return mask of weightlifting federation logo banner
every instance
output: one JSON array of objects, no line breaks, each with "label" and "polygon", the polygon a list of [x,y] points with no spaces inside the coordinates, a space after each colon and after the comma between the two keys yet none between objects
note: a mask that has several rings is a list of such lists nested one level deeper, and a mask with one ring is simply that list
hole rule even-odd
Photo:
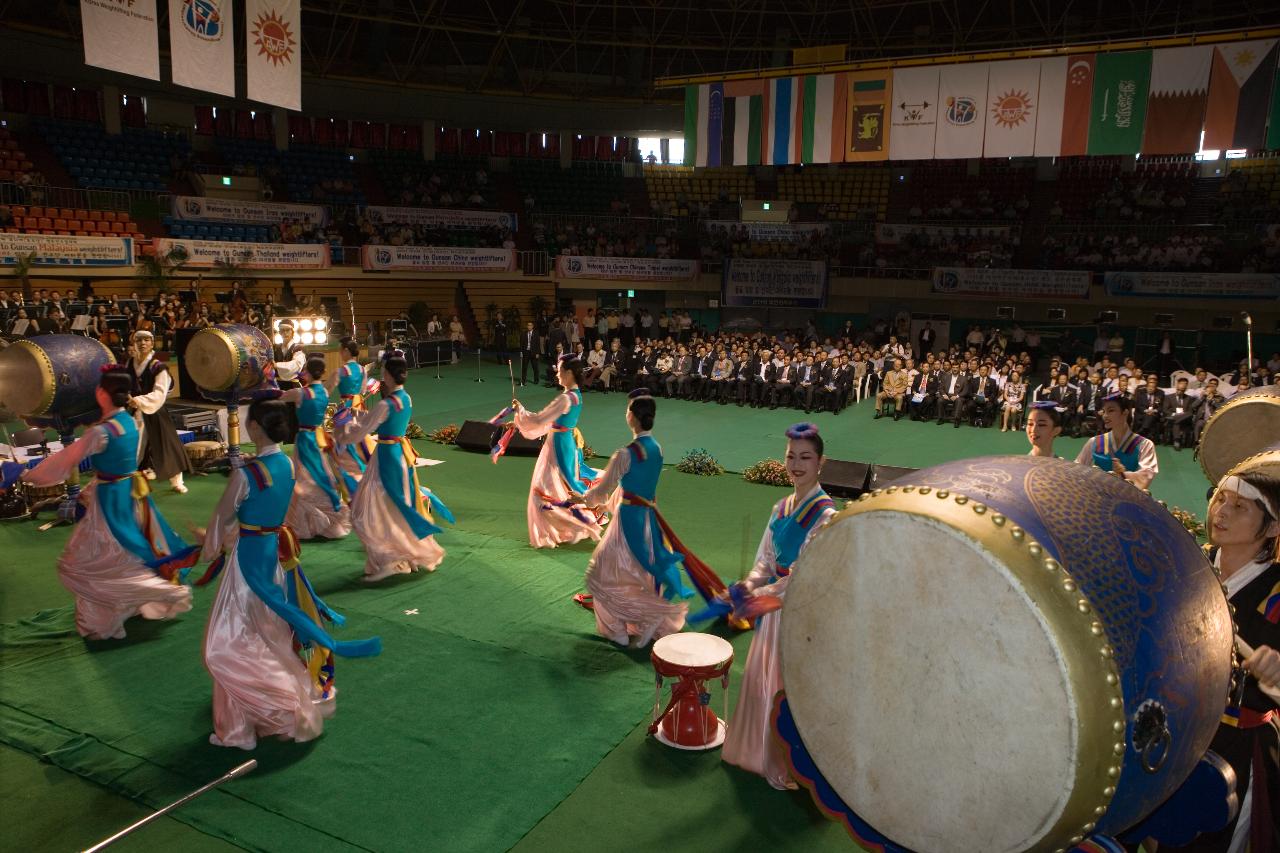
[{"label": "weightlifting federation logo banner", "polygon": [[231,97],[235,97],[233,10],[232,0],[168,0],[170,38],[173,82],[178,85]]},{"label": "weightlifting federation logo banner", "polygon": [[152,80],[160,80],[157,24],[155,0],[80,0],[84,44],[85,64]]},{"label": "weightlifting federation logo banner", "polygon": [[301,110],[301,28],[299,0],[246,0],[246,71],[247,95],[249,99],[279,106],[296,111]]}]

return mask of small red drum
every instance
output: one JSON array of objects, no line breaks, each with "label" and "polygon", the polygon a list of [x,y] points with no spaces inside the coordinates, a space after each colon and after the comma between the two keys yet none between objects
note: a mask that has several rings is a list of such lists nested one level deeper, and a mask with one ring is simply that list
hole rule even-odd
[{"label": "small red drum", "polygon": [[[723,693],[727,694],[729,673],[733,658],[733,648],[726,640],[709,634],[689,632],[668,635],[654,642],[651,657],[656,673],[655,717],[648,731],[663,743],[683,750],[705,750],[719,747],[725,741],[726,723],[716,715],[710,706],[710,696],[705,681],[720,678]],[[670,700],[660,713],[660,692],[666,678],[679,679],[672,687]]]}]

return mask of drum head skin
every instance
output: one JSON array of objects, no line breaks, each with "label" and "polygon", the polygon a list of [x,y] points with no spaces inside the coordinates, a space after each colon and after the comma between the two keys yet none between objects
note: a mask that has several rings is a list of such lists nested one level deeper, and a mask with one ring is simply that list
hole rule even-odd
[{"label": "drum head skin", "polygon": [[1280,386],[1270,385],[1236,394],[1213,415],[1206,424],[1199,449],[1199,461],[1208,480],[1214,485],[1232,468],[1243,459],[1255,455],[1280,440]]},{"label": "drum head skin", "polygon": [[240,371],[240,360],[235,346],[221,330],[210,328],[202,330],[192,337],[184,356],[187,370],[193,381],[201,388],[223,392],[231,388]]},{"label": "drum head skin", "polygon": [[652,649],[653,656],[681,668],[686,668],[717,666],[731,660],[733,653],[732,645],[720,637],[704,633],[687,632],[667,635],[656,641]]},{"label": "drum head skin", "polygon": [[41,415],[45,413],[53,400],[55,390],[53,368],[48,357],[40,348],[25,341],[18,341],[0,352],[0,406],[20,415]]},{"label": "drum head skin", "polygon": [[875,829],[907,848],[928,853],[1022,851],[1044,835],[1063,813],[1076,776],[1077,710],[1060,650],[1035,605],[1001,562],[955,529],[936,520],[888,511],[838,520],[806,548],[805,563],[839,563],[841,570],[824,589],[790,587],[783,615],[783,648],[786,694],[807,749],[832,787]]}]

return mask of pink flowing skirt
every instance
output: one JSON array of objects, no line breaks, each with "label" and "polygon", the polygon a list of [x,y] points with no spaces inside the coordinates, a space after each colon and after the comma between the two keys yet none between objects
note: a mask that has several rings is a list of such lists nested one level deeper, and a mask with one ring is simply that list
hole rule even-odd
[{"label": "pink flowing skirt", "polygon": [[[527,506],[527,516],[530,544],[536,548],[553,548],[562,544],[571,544],[587,539],[597,542],[601,539],[603,527],[593,521],[585,523],[574,517],[569,510],[557,508],[541,509],[546,502],[539,493],[546,494],[558,502],[568,499],[570,493],[557,467],[553,442],[549,433],[535,464]],[[579,509],[589,519],[594,518],[588,510]]]},{"label": "pink flowing skirt", "polygon": [[[204,663],[213,680],[213,711],[214,733],[210,741],[217,745],[253,750],[259,737],[278,736],[297,741],[312,740],[323,732],[323,719],[334,711],[336,689],[328,700],[319,700],[304,663],[292,647],[293,634],[288,624],[261,601],[242,578],[233,543],[208,622],[204,644]],[[277,563],[275,583],[284,586],[284,570]]]},{"label": "pink flowing skirt", "polygon": [[654,590],[654,578],[636,560],[627,544],[620,524],[611,524],[591,557],[585,578],[585,585],[592,596],[598,633],[619,645],[627,645],[630,637],[635,636],[637,646],[643,646],[664,636],[680,631],[685,623],[687,605],[679,602],[669,602]]},{"label": "pink flowing skirt", "polygon": [[782,687],[779,641],[781,610],[765,614],[757,620],[736,704],[731,718],[722,752],[723,761],[764,777],[774,788],[785,789],[793,785],[781,745],[777,741],[770,719],[775,695]]},{"label": "pink flowing skirt", "polygon": [[[299,539],[310,539],[318,537],[329,539],[343,538],[351,532],[352,525],[349,507],[344,504],[335,512],[329,497],[314,481],[306,467],[295,462],[295,490],[284,522],[292,528]],[[334,479],[331,461],[326,453],[324,460],[326,469]]]},{"label": "pink flowing skirt", "polygon": [[80,521],[57,562],[59,580],[75,597],[76,626],[80,635],[90,639],[120,639],[126,636],[123,622],[136,615],[155,620],[172,618],[192,608],[190,587],[165,580],[119,545],[112,534],[92,494],[97,482],[86,487],[86,515]]},{"label": "pink flowing skirt", "polygon": [[[365,575],[375,577],[398,573],[409,573],[421,568],[432,571],[443,561],[446,552],[435,540],[433,535],[419,540],[406,523],[400,511],[386,494],[378,471],[379,457],[375,454],[369,465],[351,506],[352,526],[366,549]],[[409,493],[411,480],[406,471],[402,472],[406,482],[405,493]]]}]

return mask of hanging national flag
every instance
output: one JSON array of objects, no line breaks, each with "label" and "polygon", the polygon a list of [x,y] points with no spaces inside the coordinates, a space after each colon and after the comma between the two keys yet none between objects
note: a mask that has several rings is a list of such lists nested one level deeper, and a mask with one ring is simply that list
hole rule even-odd
[{"label": "hanging national flag", "polygon": [[721,165],[721,147],[724,122],[724,95],[722,83],[708,84],[706,95],[707,99],[705,132],[699,135],[704,142],[699,149],[696,166],[708,166],[715,167]]},{"label": "hanging national flag", "polygon": [[231,97],[235,96],[233,16],[232,0],[169,0],[169,27],[173,82],[178,85]]},{"label": "hanging national flag", "polygon": [[705,99],[701,95],[701,90],[706,89],[706,85],[687,85],[685,96],[685,111],[684,166],[695,166],[699,145],[698,131],[700,111],[705,103]]},{"label": "hanging national flag", "polygon": [[1088,141],[1088,155],[1130,155],[1140,152],[1148,103],[1152,61],[1152,50],[1097,55],[1092,96]]},{"label": "hanging national flag", "polygon": [[301,110],[300,33],[299,0],[246,0],[246,73],[247,95],[249,99],[279,106],[296,111]]},{"label": "hanging national flag", "polygon": [[158,30],[155,0],[133,0],[127,3],[81,0],[80,6],[85,64],[143,78],[159,80]]},{"label": "hanging national flag", "polygon": [[989,66],[986,62],[942,66],[938,94],[940,113],[938,117],[933,156],[939,159],[962,159],[982,157],[986,122],[984,114],[988,88]]},{"label": "hanging national flag", "polygon": [[803,96],[799,78],[783,77],[768,81],[767,86],[768,97],[765,106],[767,114],[765,151],[762,159],[765,164],[778,165],[800,163],[801,112],[803,108]]},{"label": "hanging national flag", "polygon": [[892,73],[888,71],[875,72],[859,72],[846,75],[847,104],[846,109],[845,134],[846,146],[844,159],[848,162],[882,161],[888,159],[889,149],[888,143],[890,103],[892,99]]},{"label": "hanging national flag", "polygon": [[1280,45],[1275,38],[1235,43],[1214,48],[1204,125],[1203,148],[1215,150],[1238,149],[1259,149],[1265,145],[1268,108]]},{"label": "hanging national flag", "polygon": [[723,84],[724,100],[724,112],[721,148],[721,165],[760,165],[760,155],[764,81],[760,80],[727,81]]},{"label": "hanging national flag", "polygon": [[1205,110],[1213,51],[1212,46],[1189,46],[1156,50],[1152,58],[1150,91],[1141,152],[1152,155],[1193,153],[1199,150],[1200,136]]},{"label": "hanging national flag", "polygon": [[1028,59],[990,64],[988,87],[985,108],[985,136],[983,146],[983,156],[990,157],[1030,156],[1035,153],[1038,114],[1040,110],[1040,87],[1041,59]]},{"label": "hanging national flag", "polygon": [[938,95],[939,89],[939,70],[937,66],[894,69],[892,83],[891,131],[889,138],[889,157],[896,160],[927,159],[934,157],[935,131],[939,115]]},{"label": "hanging national flag", "polygon": [[843,162],[845,147],[846,82],[844,74],[831,75],[811,76],[804,78],[804,95],[802,145],[802,162],[807,163],[824,163]]}]

